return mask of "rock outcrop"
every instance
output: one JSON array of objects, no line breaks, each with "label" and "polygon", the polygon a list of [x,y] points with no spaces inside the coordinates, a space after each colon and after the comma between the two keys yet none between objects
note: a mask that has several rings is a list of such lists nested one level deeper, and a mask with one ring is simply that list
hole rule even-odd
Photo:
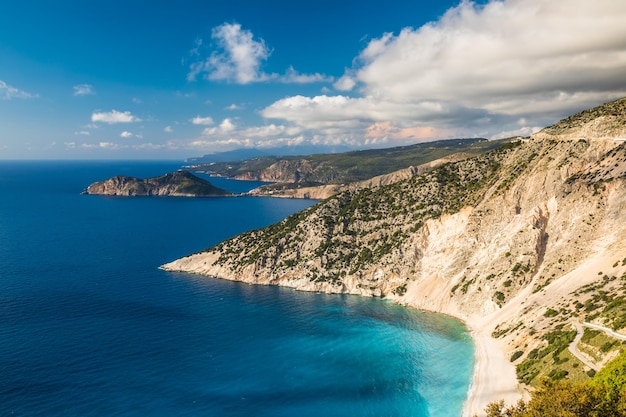
[{"label": "rock outcrop", "polygon": [[186,171],[178,171],[173,173],[169,173],[162,176],[145,179],[141,179],[127,176],[116,176],[105,181],[93,183],[83,193],[88,194],[109,195],[116,196],[160,196],[195,197],[222,196],[232,195],[229,191],[224,190],[214,186],[208,181],[198,177]]}]

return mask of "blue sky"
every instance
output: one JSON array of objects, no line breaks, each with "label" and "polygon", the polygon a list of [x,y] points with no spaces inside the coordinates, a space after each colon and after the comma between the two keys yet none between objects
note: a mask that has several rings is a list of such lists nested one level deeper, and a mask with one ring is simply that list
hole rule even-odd
[{"label": "blue sky", "polygon": [[626,2],[615,0],[563,0],[445,1],[367,0],[299,2],[234,0],[226,2],[180,0],[175,2],[126,0],[101,2],[25,0],[4,4],[0,16],[0,159],[178,159],[240,148],[274,148],[315,146],[326,149],[388,147],[435,139],[478,136],[492,138],[527,134],[579,110],[626,95]]}]

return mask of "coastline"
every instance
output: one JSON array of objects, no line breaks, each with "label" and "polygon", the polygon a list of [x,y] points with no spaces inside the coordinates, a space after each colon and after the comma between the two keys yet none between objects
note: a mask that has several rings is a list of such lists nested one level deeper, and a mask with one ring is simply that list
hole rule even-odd
[{"label": "coastline", "polygon": [[498,342],[489,335],[479,331],[472,327],[469,322],[465,324],[470,328],[470,332],[474,345],[474,367],[467,398],[463,407],[462,417],[486,416],[485,409],[489,403],[503,400],[507,405],[512,405],[524,397],[513,366],[505,356],[505,352]]},{"label": "coastline", "polygon": [[[499,341],[491,337],[492,324],[497,322],[496,317],[492,314],[485,317],[465,316],[446,303],[438,303],[433,298],[424,303],[414,299],[405,299],[401,300],[395,297],[387,298],[407,307],[451,316],[464,322],[470,333],[474,346],[474,366],[467,396],[462,411],[461,417],[486,416],[485,409],[489,403],[502,400],[509,405],[514,405],[520,399],[524,397],[524,392],[518,382],[515,367],[506,356],[506,347]],[[276,285],[288,287],[302,291],[321,291],[318,287],[304,285],[301,280],[286,280],[282,282],[269,282],[261,280],[256,280],[253,273],[244,273],[234,274],[226,268],[214,265],[217,254],[193,254],[161,266],[162,270],[194,273],[220,279],[244,282],[253,285]],[[333,292],[323,289],[322,292]],[[354,295],[365,295],[356,293]]]}]

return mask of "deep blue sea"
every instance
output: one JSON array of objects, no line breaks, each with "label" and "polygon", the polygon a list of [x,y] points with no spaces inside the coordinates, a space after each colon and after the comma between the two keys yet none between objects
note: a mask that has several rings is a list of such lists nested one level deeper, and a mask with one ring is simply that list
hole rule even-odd
[{"label": "deep blue sea", "polygon": [[[159,265],[211,245],[240,232],[268,225],[311,205],[314,201],[244,197],[236,198],[116,198],[79,194],[92,182],[120,174],[144,177],[160,175],[178,168],[181,164],[170,162],[0,162],[0,416],[257,416],[262,417],[459,416],[470,382],[474,348],[467,330],[454,319],[404,308],[380,299],[298,292],[287,288],[256,286],[158,270]],[[257,185],[216,178],[214,184],[240,193]]]}]

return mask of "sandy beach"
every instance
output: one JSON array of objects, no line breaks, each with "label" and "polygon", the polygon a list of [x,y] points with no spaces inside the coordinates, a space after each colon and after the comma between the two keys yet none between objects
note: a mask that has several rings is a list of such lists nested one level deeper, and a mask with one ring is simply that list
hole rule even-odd
[{"label": "sandy beach", "polygon": [[463,417],[484,416],[487,405],[492,402],[502,400],[509,404],[515,404],[522,396],[515,372],[515,368],[505,356],[502,349],[491,336],[482,334],[478,331],[471,330],[472,337],[475,345],[475,358],[473,375],[467,400],[464,406]]}]

